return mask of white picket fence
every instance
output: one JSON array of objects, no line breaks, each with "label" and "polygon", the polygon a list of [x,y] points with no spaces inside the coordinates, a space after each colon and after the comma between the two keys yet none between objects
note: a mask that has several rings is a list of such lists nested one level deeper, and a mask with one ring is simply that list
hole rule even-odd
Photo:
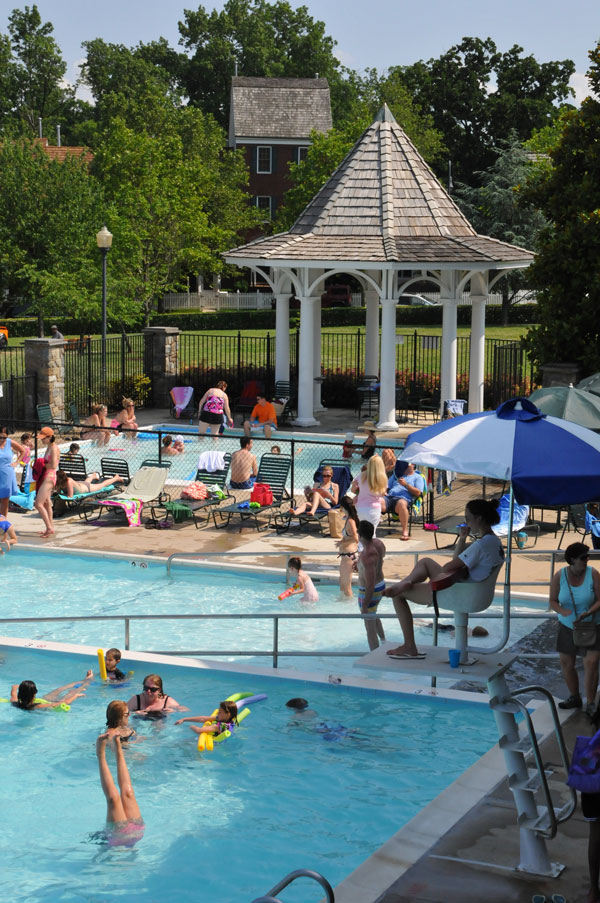
[{"label": "white picket fence", "polygon": [[[204,291],[196,293],[171,293],[164,296],[163,303],[165,312],[181,310],[256,310],[271,309],[274,296],[269,293],[256,292],[252,293],[234,293],[211,291]],[[491,305],[500,305],[502,301],[502,294],[494,293],[487,298],[486,304]],[[361,307],[363,303],[362,293],[353,293],[352,298],[352,307]],[[515,303],[526,303],[534,299],[528,291],[519,292],[519,300]],[[423,297],[435,302],[439,302],[440,297],[439,293],[420,293]],[[466,292],[462,294],[461,304],[471,305],[470,293]]]}]

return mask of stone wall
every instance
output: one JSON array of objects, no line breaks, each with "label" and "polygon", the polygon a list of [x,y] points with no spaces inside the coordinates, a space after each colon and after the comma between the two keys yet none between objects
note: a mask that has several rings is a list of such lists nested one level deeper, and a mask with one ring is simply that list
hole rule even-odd
[{"label": "stone wall", "polygon": [[146,338],[146,350],[145,371],[152,381],[153,403],[155,407],[167,407],[171,404],[170,390],[175,386],[178,368],[178,341],[180,330],[175,327],[148,327],[143,330]]},{"label": "stone wall", "polygon": [[[25,351],[25,372],[27,376],[37,376],[37,404],[49,404],[54,418],[59,421],[66,419],[65,396],[64,348],[66,341],[45,338],[41,339],[26,339],[24,343]],[[35,404],[31,387],[33,380],[28,380],[28,385],[26,401],[27,409],[27,417],[36,417]]]}]

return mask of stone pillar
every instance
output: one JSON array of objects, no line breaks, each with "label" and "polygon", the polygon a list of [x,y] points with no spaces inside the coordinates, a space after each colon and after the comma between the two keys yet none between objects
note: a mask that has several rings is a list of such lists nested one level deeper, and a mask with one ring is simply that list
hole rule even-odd
[{"label": "stone pillar", "polygon": [[[51,408],[53,417],[57,421],[66,421],[64,349],[66,345],[66,341],[43,338],[39,339],[25,339],[25,375],[31,378],[26,381],[26,416],[36,418],[35,404],[49,404]],[[34,387],[37,383],[37,400],[34,396]]]},{"label": "stone pillar", "polygon": [[314,305],[313,340],[313,376],[314,380],[313,397],[313,414],[327,410],[322,406],[321,391],[322,386],[321,379],[321,361],[322,357],[321,338],[321,297],[316,297]]},{"label": "stone pillar", "polygon": [[571,384],[576,385],[580,378],[581,369],[580,364],[573,362],[554,362],[545,364],[541,366],[542,376],[542,388],[548,388],[554,386],[568,386]]},{"label": "stone pillar", "polygon": [[395,430],[399,427],[395,419],[396,355],[396,300],[391,298],[381,300],[382,312],[381,345],[380,393],[379,404],[379,421],[377,425],[379,430]]},{"label": "stone pillar", "polygon": [[379,374],[379,294],[374,290],[369,290],[365,292],[366,313],[366,321],[365,326],[366,330],[365,341],[364,368],[364,374],[370,376]]},{"label": "stone pillar", "polygon": [[177,327],[148,327],[143,330],[146,344],[145,363],[145,373],[151,380],[152,384],[153,406],[168,407],[171,401],[169,392],[176,384],[178,369],[178,339],[180,331]]},{"label": "stone pillar", "polygon": [[289,326],[289,300],[290,292],[276,295],[276,336],[275,359],[275,381],[282,381],[289,382],[290,376],[290,349]]},{"label": "stone pillar", "polygon": [[485,341],[485,306],[487,295],[487,281],[484,274],[474,274],[471,280],[471,300],[472,304],[471,323],[470,357],[468,403],[469,414],[484,411]]},{"label": "stone pillar", "polygon": [[298,415],[294,424],[303,427],[320,425],[314,417],[313,407],[314,399],[314,311],[316,298],[312,297],[300,297],[300,328],[298,374]]},{"label": "stone pillar", "polygon": [[442,341],[441,380],[441,404],[447,400],[456,398],[457,338],[457,302],[455,297],[442,297],[443,308]]}]

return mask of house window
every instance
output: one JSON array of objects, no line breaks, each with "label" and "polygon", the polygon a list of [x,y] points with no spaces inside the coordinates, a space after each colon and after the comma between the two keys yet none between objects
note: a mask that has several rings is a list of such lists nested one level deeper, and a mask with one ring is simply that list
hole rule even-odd
[{"label": "house window", "polygon": [[264,213],[264,219],[266,220],[271,218],[272,210],[272,198],[269,196],[257,196],[255,200],[257,208]]},{"label": "house window", "polygon": [[307,157],[308,151],[308,147],[297,147],[297,163],[299,164],[303,162]]},{"label": "house window", "polygon": [[272,148],[269,146],[258,146],[257,151],[257,173],[270,174],[272,171]]}]

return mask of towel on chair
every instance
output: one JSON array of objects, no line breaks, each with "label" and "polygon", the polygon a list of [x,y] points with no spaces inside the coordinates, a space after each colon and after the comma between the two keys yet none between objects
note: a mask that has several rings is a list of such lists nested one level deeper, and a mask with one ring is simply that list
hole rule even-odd
[{"label": "towel on chair", "polygon": [[184,387],[174,387],[170,392],[175,410],[176,418],[180,417],[182,411],[187,408],[193,396],[194,389],[190,386],[186,386]]},{"label": "towel on chair", "polygon": [[198,460],[198,470],[204,470],[211,473],[225,469],[224,455],[223,452],[214,450],[208,450],[201,453]]},{"label": "towel on chair", "polygon": [[141,526],[141,516],[143,505],[142,500],[131,498],[133,499],[106,499],[102,500],[102,505],[121,508],[126,516],[129,526]]},{"label": "towel on chair", "polygon": [[[510,508],[510,498],[508,494],[505,494],[500,498],[497,510],[500,517],[500,522],[492,527],[494,534],[498,536],[506,536],[508,531]],[[527,523],[529,516],[529,506],[525,505],[520,505],[515,502],[513,512],[513,532],[521,530]]]}]

